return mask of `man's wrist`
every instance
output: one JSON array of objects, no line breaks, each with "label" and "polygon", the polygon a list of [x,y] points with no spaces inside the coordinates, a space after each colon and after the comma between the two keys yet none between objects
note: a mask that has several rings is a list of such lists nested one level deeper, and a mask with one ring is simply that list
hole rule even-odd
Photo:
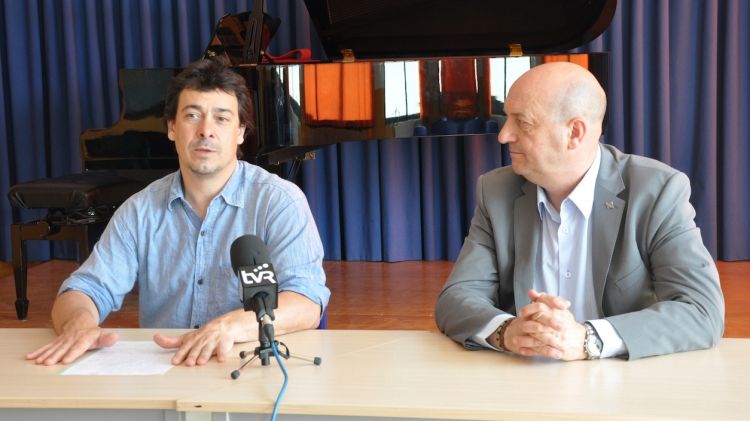
[{"label": "man's wrist", "polygon": [[511,317],[501,323],[499,327],[487,338],[487,342],[494,347],[500,350],[505,351],[510,351],[505,345],[505,332],[511,323],[515,318]]},{"label": "man's wrist", "polygon": [[601,356],[603,345],[602,341],[591,323],[587,322],[583,323],[585,330],[585,334],[584,338],[583,349],[585,356],[587,360],[599,359]]},{"label": "man's wrist", "polygon": [[199,328],[206,330],[219,332],[232,338],[236,342],[245,342],[258,339],[258,325],[255,320],[255,312],[247,312],[242,309],[237,309],[221,315],[209,321]]}]

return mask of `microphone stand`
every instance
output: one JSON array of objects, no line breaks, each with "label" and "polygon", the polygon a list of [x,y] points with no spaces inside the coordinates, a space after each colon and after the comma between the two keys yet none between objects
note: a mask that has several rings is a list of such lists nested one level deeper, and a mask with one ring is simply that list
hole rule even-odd
[{"label": "microphone stand", "polygon": [[[240,351],[239,356],[243,360],[239,368],[235,370],[231,373],[231,379],[237,379],[240,375],[240,373],[243,368],[257,359],[260,359],[262,367],[270,365],[270,358],[273,354],[273,349],[272,344],[276,345],[279,355],[285,359],[294,358],[313,363],[315,365],[320,365],[323,360],[319,357],[313,357],[299,354],[293,355],[285,343],[274,340],[274,328],[272,322],[274,320],[273,309],[267,310],[266,303],[267,294],[261,293],[253,297],[253,307],[256,313],[256,318],[258,322],[258,328],[259,346],[255,347],[252,354],[247,351]],[[245,360],[248,355],[252,355],[250,359]]]}]

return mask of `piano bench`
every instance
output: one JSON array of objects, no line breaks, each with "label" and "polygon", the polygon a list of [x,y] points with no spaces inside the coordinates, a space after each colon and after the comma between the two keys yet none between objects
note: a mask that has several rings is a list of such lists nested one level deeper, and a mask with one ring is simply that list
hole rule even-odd
[{"label": "piano bench", "polygon": [[78,261],[82,262],[89,256],[91,249],[103,231],[115,208],[133,194],[146,186],[147,182],[122,176],[110,171],[89,171],[83,173],[36,180],[17,184],[10,188],[8,196],[12,207],[27,209],[48,209],[46,216],[40,219],[29,222],[11,224],[12,257],[16,294],[15,306],[18,320],[26,320],[29,303],[27,296],[27,261],[25,240],[74,240],[78,242]]}]

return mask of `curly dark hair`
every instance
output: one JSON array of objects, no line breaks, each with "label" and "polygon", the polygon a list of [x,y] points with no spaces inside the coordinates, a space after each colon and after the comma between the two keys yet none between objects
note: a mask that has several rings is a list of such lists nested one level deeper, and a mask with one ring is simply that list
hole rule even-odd
[{"label": "curly dark hair", "polygon": [[223,57],[201,59],[192,63],[173,78],[168,88],[165,99],[164,118],[168,121],[174,121],[176,116],[179,97],[184,88],[202,92],[220,90],[233,95],[237,98],[240,124],[246,126],[245,137],[254,130],[252,118],[252,100],[244,78],[229,67],[229,61]]}]

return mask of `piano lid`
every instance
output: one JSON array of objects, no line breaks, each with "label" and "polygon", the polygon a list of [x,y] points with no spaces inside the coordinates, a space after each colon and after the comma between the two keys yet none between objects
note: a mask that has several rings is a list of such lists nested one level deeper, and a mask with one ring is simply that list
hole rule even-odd
[{"label": "piano lid", "polygon": [[[252,94],[253,127],[242,147],[246,160],[263,165],[304,157],[306,153],[326,145],[349,141],[472,135],[495,136],[504,122],[503,103],[509,86],[524,71],[543,62],[558,60],[574,61],[589,69],[607,89],[608,69],[606,54],[552,55],[597,37],[607,26],[614,13],[617,0],[463,0],[457,4],[441,0],[305,0],[330,59],[321,62],[302,57],[272,56],[265,50],[281,22],[263,12],[263,1],[257,1],[253,11],[221,17],[206,49],[205,56],[225,56],[245,80]],[[85,131],[81,138],[87,168],[161,169],[177,165],[173,144],[167,139],[161,113],[164,91],[176,69],[145,69],[121,72],[123,116],[112,128]],[[511,52],[509,44],[520,44],[524,57],[501,57]],[[351,49],[355,62],[343,58],[345,49]]]},{"label": "piano lid", "polygon": [[329,60],[347,59],[350,54],[356,59],[386,59],[464,56],[493,56],[561,52],[581,45],[596,38],[608,27],[616,8],[617,0],[342,0],[304,0]]}]

